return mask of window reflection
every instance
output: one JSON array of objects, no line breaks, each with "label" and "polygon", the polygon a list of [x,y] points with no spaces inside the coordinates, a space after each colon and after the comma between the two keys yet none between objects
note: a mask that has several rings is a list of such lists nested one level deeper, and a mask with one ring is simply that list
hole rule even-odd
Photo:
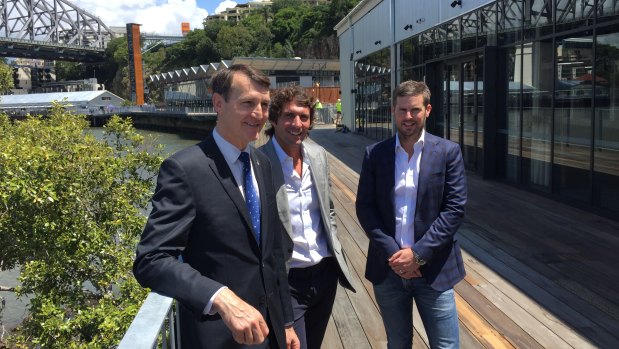
[{"label": "window reflection", "polygon": [[556,192],[563,196],[577,201],[588,202],[590,198],[589,185],[592,104],[593,88],[593,46],[592,37],[570,37],[557,39],[556,53],[557,57],[557,77],[555,85],[555,114],[554,137],[554,169],[555,179],[554,184]]},{"label": "window reflection", "polygon": [[523,110],[522,133],[522,167],[524,183],[542,190],[549,191],[550,179],[551,144],[552,108],[552,97],[553,81],[547,77],[553,76],[553,50],[552,41],[539,41],[523,45],[522,53],[523,65],[522,77],[523,89],[528,91],[525,96],[523,92],[522,106]]},{"label": "window reflection", "polygon": [[596,195],[596,204],[614,211],[619,211],[619,33],[612,33],[597,36],[596,45],[597,54],[595,80],[595,115],[594,160],[594,191]]},{"label": "window reflection", "polygon": [[381,140],[391,136],[392,132],[392,123],[390,102],[391,86],[390,52],[388,48],[383,50],[376,52],[360,60],[355,64],[356,94],[356,106],[355,123],[356,131],[374,139]]}]

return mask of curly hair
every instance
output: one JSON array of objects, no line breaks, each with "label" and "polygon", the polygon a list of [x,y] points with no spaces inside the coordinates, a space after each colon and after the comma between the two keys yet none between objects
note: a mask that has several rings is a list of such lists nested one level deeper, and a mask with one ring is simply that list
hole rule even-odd
[{"label": "curly hair", "polygon": [[314,104],[315,104],[314,98],[308,95],[307,94],[304,89],[297,85],[292,85],[278,90],[271,95],[271,103],[269,109],[269,119],[271,126],[265,130],[265,134],[271,138],[274,134],[274,130],[272,124],[277,123],[277,121],[281,115],[283,109],[287,103],[295,101],[296,105],[309,108],[310,114],[310,129],[313,125],[315,116]]}]

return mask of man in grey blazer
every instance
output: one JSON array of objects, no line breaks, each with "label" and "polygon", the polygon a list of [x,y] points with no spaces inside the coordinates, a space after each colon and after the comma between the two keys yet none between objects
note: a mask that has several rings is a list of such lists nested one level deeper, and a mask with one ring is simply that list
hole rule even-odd
[{"label": "man in grey blazer", "polygon": [[271,127],[265,131],[270,138],[269,142],[259,149],[268,156],[273,166],[274,186],[279,189],[276,198],[280,220],[286,233],[283,238],[284,252],[287,258],[288,277],[294,316],[294,329],[301,343],[301,348],[319,349],[323,340],[336,294],[338,280],[345,287],[353,291],[350,274],[337,235],[334,209],[330,194],[330,186],[328,164],[325,150],[314,143],[304,142],[314,121],[314,101],[299,86],[291,86],[280,90],[272,96],[269,112]]}]

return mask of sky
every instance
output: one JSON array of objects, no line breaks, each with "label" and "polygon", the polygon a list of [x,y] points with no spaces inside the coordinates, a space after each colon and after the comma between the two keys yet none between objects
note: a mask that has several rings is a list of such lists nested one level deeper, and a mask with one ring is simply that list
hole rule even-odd
[{"label": "sky", "polygon": [[[219,13],[223,10],[236,6],[237,2],[228,0],[73,0],[72,3],[92,14],[99,17],[107,26],[124,26],[128,23],[137,23],[142,25],[140,31],[144,33],[153,33],[165,35],[181,35],[181,22],[190,22],[190,29],[202,28],[203,19],[208,15]],[[245,4],[248,0],[241,0],[237,3]]]}]

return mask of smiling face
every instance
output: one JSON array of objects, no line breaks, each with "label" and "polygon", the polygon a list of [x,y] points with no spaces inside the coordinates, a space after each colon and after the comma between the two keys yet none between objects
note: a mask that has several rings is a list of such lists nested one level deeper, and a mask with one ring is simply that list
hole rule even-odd
[{"label": "smiling face", "polygon": [[268,118],[268,108],[270,100],[269,90],[268,86],[263,86],[253,81],[246,75],[242,73],[236,72],[233,75],[227,100],[220,93],[213,93],[213,104],[218,116],[216,129],[222,137],[235,146],[240,150],[245,149],[249,143],[258,139],[259,133],[266,122]]},{"label": "smiling face", "polygon": [[396,98],[396,102],[394,106],[394,111],[395,121],[401,143],[405,143],[414,144],[420,137],[423,129],[424,129],[426,120],[429,116],[432,107],[429,103],[424,107],[424,99],[422,95],[409,95],[405,96],[400,96]]},{"label": "smiling face", "polygon": [[306,106],[302,106],[293,101],[290,101],[284,105],[279,116],[275,122],[272,121],[274,131],[274,135],[278,143],[287,154],[292,156],[294,152],[300,151],[301,143],[307,138],[311,124],[310,113],[310,108]]}]

